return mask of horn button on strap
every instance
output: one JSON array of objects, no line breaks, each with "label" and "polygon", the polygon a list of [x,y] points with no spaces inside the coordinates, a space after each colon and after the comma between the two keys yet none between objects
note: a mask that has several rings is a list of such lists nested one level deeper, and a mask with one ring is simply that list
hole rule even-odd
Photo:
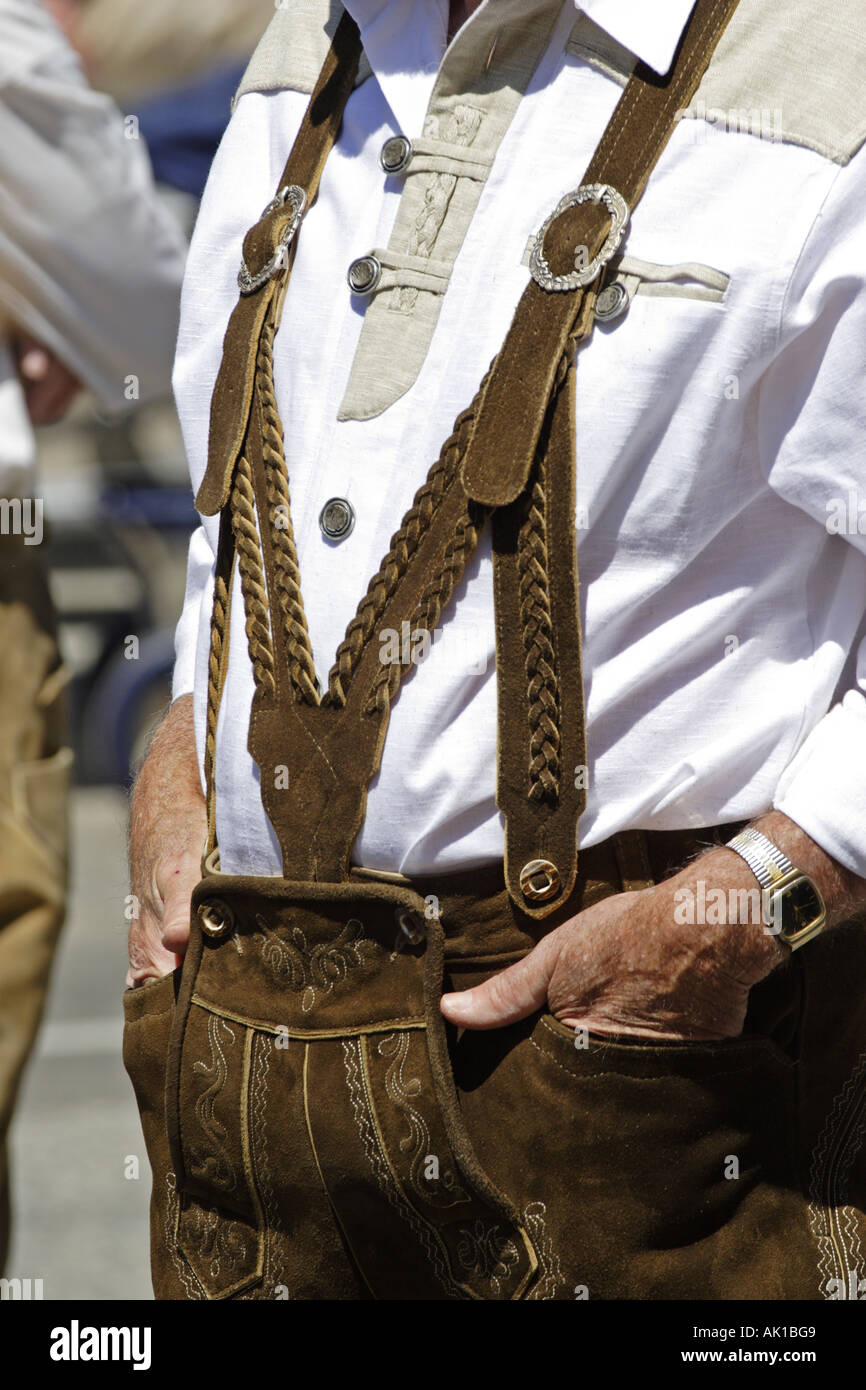
[{"label": "horn button on strap", "polygon": [[519,884],[524,897],[530,902],[544,902],[559,894],[562,885],[559,871],[551,861],[544,859],[533,859],[524,865],[519,874]]}]

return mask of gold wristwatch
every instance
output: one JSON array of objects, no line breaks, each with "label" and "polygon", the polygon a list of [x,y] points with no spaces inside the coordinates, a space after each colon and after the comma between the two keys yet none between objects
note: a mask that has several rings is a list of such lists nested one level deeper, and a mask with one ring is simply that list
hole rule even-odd
[{"label": "gold wristwatch", "polygon": [[766,930],[794,951],[818,935],[826,924],[826,909],[818,887],[810,877],[796,868],[774,843],[752,827],[746,827],[724,846],[739,854],[751,868],[761,887]]}]

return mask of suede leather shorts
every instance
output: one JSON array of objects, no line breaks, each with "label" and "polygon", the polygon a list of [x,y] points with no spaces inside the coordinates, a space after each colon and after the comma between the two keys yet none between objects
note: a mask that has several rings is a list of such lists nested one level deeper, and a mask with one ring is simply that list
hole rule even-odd
[{"label": "suede leather shorts", "polygon": [[[192,940],[182,970],[126,995],[125,1062],[136,1090],[153,1174],[151,1245],[155,1294],[162,1299],[816,1299],[848,1296],[863,1237],[866,1044],[862,1006],[835,1028],[826,1008],[828,983],[840,968],[866,975],[864,928],[846,928],[796,955],[753,992],[745,1034],[719,1043],[652,1044],[579,1036],[545,1011],[509,1028],[459,1034],[441,1018],[442,989],[466,987],[528,951],[541,928],[516,912],[494,874],[406,885],[361,876],[335,886],[211,874],[194,894]],[[611,888],[588,884],[586,899]]]}]

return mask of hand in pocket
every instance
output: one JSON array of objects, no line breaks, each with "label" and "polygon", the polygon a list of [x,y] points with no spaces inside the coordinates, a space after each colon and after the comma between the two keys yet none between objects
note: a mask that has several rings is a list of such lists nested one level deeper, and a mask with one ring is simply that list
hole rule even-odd
[{"label": "hand in pocket", "polygon": [[729,851],[720,848],[661,884],[643,891],[617,894],[592,906],[545,936],[525,958],[473,989],[444,996],[441,1009],[450,1022],[460,1027],[486,1029],[511,1024],[546,1006],[564,1024],[599,1034],[677,1041],[709,1041],[738,1036],[742,1030],[750,989],[785,958],[785,950],[765,931],[762,921],[682,922],[683,889],[699,899],[698,880],[736,891],[748,886],[749,868]]}]

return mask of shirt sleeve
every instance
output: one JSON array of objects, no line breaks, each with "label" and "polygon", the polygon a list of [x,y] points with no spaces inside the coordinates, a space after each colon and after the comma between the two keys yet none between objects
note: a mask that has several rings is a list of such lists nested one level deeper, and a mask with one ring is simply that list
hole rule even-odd
[{"label": "shirt sleeve", "polygon": [[144,143],[109,98],[92,90],[63,34],[40,4],[0,0],[0,301],[0,315],[20,325],[48,347],[78,375],[108,411],[128,408],[129,403],[169,395],[185,248],[183,233],[157,196]]},{"label": "shirt sleeve", "polygon": [[[863,254],[863,209],[866,204],[866,149],[839,170],[814,221],[788,285],[780,321],[779,351],[761,386],[759,430],[761,455],[768,482],[777,493],[815,519],[828,533],[826,556],[849,581],[836,590],[844,627],[862,637],[866,597],[866,393],[863,388],[866,351],[866,258]],[[778,782],[773,805],[801,826],[825,851],[854,873],[866,878],[866,641],[846,652],[844,678],[829,709],[806,734]],[[844,526],[835,523],[842,512],[848,519]],[[832,561],[830,547],[843,547]]]},{"label": "shirt sleeve", "polygon": [[175,633],[175,648],[176,658],[173,676],[172,701],[193,692],[195,684],[197,645],[203,607],[210,611],[213,593],[213,573],[214,553],[204,528],[200,526],[192,535],[189,548],[185,600]]}]

